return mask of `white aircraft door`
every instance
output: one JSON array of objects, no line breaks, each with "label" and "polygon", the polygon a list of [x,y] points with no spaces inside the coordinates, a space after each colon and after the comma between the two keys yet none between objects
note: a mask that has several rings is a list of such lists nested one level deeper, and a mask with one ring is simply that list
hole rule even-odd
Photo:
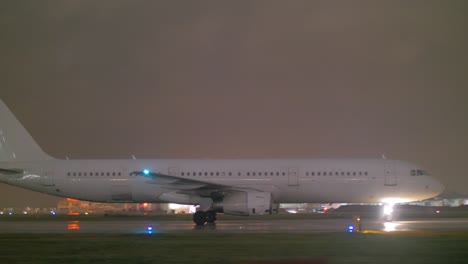
[{"label": "white aircraft door", "polygon": [[49,186],[47,187],[55,186],[54,182],[53,177],[54,172],[52,168],[45,168],[43,174],[40,178],[41,178],[41,182],[43,186]]},{"label": "white aircraft door", "polygon": [[385,160],[384,171],[384,179],[385,177],[384,184],[386,186],[395,186],[397,185],[397,181],[396,166],[395,161],[389,160]]},{"label": "white aircraft door", "polygon": [[299,185],[298,174],[297,168],[289,168],[288,171],[288,185],[291,186],[297,186]]}]

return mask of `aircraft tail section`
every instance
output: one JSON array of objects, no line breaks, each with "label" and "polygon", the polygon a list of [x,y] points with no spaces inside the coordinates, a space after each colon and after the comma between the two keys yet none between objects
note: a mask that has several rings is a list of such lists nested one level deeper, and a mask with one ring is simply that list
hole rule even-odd
[{"label": "aircraft tail section", "polygon": [[16,118],[10,110],[2,100],[0,100],[0,162],[19,161],[29,161],[50,160],[52,158],[44,152],[18,120]]}]

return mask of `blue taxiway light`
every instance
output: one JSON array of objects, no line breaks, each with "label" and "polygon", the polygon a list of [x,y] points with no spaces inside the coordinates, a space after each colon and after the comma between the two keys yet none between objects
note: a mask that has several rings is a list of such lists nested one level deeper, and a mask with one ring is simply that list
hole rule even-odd
[{"label": "blue taxiway light", "polygon": [[354,226],[353,225],[349,225],[348,228],[348,232],[350,232],[350,233],[354,232]]},{"label": "blue taxiway light", "polygon": [[148,234],[152,234],[153,232],[153,226],[147,226],[146,231]]}]

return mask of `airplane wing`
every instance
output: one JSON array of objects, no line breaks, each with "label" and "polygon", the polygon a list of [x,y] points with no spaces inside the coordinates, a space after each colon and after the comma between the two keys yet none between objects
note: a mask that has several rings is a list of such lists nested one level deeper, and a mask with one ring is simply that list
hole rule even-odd
[{"label": "airplane wing", "polygon": [[6,169],[0,168],[0,174],[20,174],[24,173],[24,170],[18,169]]},{"label": "airplane wing", "polygon": [[234,189],[232,188],[234,187],[225,185],[212,183],[175,176],[152,172],[140,171],[135,171],[130,174],[149,178],[145,183],[151,184],[155,184],[160,186],[166,189],[177,191],[178,193],[195,194],[204,197],[211,197],[216,194],[219,194],[226,191]]}]

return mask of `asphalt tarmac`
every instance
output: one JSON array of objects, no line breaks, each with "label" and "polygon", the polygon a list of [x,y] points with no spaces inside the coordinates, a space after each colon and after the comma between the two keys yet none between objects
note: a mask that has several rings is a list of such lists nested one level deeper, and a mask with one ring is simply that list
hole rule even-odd
[{"label": "asphalt tarmac", "polygon": [[[252,221],[246,220],[229,220],[219,221],[215,224],[210,224],[200,227],[195,226],[191,221],[120,221],[116,220],[110,221],[106,220],[100,221],[0,221],[0,234],[15,233],[34,233],[38,234],[57,233],[148,233],[156,234],[158,233],[193,232],[226,232],[249,233],[305,233],[328,232],[347,232],[353,223],[353,219],[312,219],[310,220],[270,220],[262,221],[256,220]],[[449,218],[435,220],[427,219],[404,221],[385,222],[377,220],[369,220],[363,219],[361,222],[361,230],[367,230],[381,232],[408,231],[419,231],[423,232],[431,230],[433,231],[468,230],[468,218]]]}]

